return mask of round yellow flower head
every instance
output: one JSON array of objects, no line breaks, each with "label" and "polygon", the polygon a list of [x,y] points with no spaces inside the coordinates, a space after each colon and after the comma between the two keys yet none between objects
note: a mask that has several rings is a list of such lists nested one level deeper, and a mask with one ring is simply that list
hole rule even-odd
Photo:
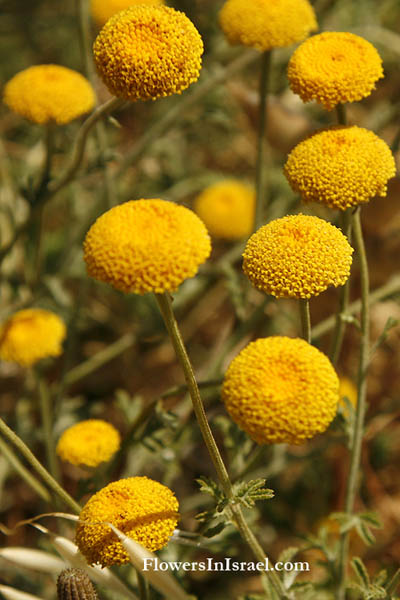
[{"label": "round yellow flower head", "polygon": [[109,522],[128,536],[144,546],[148,550],[155,551],[164,547],[173,533],[178,521],[178,502],[172,491],[163,485],[146,477],[132,477],[112,482],[91,497],[83,508],[79,516],[80,522],[77,528],[75,542],[87,560],[89,564],[99,564],[104,567],[128,562],[129,557],[121,543],[109,527],[98,522]]},{"label": "round yellow flower head", "polygon": [[232,362],[226,373],[222,389],[222,398],[232,419],[259,444],[280,443],[299,444],[321,432],[325,431],[335,416],[339,397],[339,381],[336,373],[328,358],[316,348],[302,339],[277,336],[259,339],[246,346]]},{"label": "round yellow flower head", "polygon": [[43,124],[53,121],[59,124],[65,124],[91,110],[95,104],[95,94],[90,84],[80,73],[62,66],[49,64],[33,66],[18,73],[7,83],[4,89],[4,101],[10,109],[37,124]]},{"label": "round yellow flower head", "polygon": [[253,188],[238,181],[232,180],[225,180],[211,185],[201,192],[195,201],[194,208],[196,212],[205,224],[209,232],[213,235],[220,238],[231,240],[239,239],[243,237],[247,237],[251,233],[253,224],[255,207],[255,192]]},{"label": "round yellow flower head", "polygon": [[375,47],[363,38],[354,34],[345,32],[326,32],[309,38],[299,46],[290,59],[288,67],[288,77],[292,91],[300,96],[304,102],[315,100],[323,105],[327,110],[331,110],[339,103],[358,101],[367,96],[374,90],[376,81],[383,77],[382,61]]},{"label": "round yellow flower head", "polygon": [[349,276],[353,250],[346,238],[339,229],[324,220],[317,217],[299,214],[286,216],[272,221],[255,232],[248,241],[244,252],[243,270],[255,287],[278,298],[308,298],[318,295],[332,285],[336,287],[345,283]]},{"label": "round yellow flower head", "polygon": [[311,31],[315,31],[318,27],[314,11],[308,0],[251,0],[227,0],[220,11],[219,18],[220,25],[229,42],[233,44],[239,44],[255,48],[261,51],[266,51],[276,47],[284,47],[303,40]]},{"label": "round yellow flower head", "polygon": [[54,313],[41,309],[32,308],[19,311],[15,313],[0,325],[0,359],[16,363],[27,368],[43,358],[60,355],[62,351],[62,343],[66,334],[66,328],[64,322]]},{"label": "round yellow flower head", "polygon": [[56,450],[61,459],[75,465],[83,465],[91,467],[96,467],[103,462],[108,462],[120,447],[120,436],[118,431],[111,424],[99,419],[90,419],[78,423],[68,428],[61,436],[58,442]]},{"label": "round yellow flower head", "polygon": [[116,14],[109,19],[97,37],[93,46],[94,58],[99,74],[112,94],[127,100],[142,100],[155,99],[181,92],[198,79],[201,66],[201,56],[203,52],[203,44],[199,33],[185,14],[167,6],[157,6],[137,5]]},{"label": "round yellow flower head", "polygon": [[135,5],[163,5],[165,0],[91,0],[90,7],[92,16],[98,25],[103,26],[107,21],[111,17],[118,12]]},{"label": "round yellow flower head", "polygon": [[385,142],[371,131],[355,126],[334,127],[316,132],[298,144],[289,155],[284,170],[286,176],[293,190],[299,192],[304,202],[313,201],[342,210],[367,202],[374,196],[386,196],[388,180],[396,174],[395,161],[390,149]]},{"label": "round yellow flower head", "polygon": [[184,280],[197,274],[198,267],[209,256],[211,249],[210,238],[204,225],[194,212],[175,203],[158,199],[144,199],[128,202],[114,207],[98,218],[87,234],[84,244],[84,258],[89,276],[110,284],[117,289],[127,293],[145,294],[149,292],[162,293],[166,291],[174,292]]}]

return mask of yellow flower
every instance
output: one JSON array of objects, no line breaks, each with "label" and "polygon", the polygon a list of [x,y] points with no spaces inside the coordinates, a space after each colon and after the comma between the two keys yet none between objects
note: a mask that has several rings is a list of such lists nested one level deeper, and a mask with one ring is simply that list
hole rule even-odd
[{"label": "yellow flower", "polygon": [[89,499],[79,515],[80,522],[77,528],[75,541],[81,552],[90,564],[99,564],[104,567],[128,562],[129,558],[122,544],[108,526],[98,522],[108,522],[151,551],[159,550],[167,544],[178,522],[178,502],[172,491],[165,486],[146,477],[132,477],[112,482]]},{"label": "yellow flower", "polygon": [[163,5],[165,0],[91,0],[90,7],[92,16],[99,26],[103,26],[111,16],[122,10],[124,10],[135,5]]},{"label": "yellow flower", "polygon": [[276,47],[284,47],[303,40],[312,31],[318,30],[317,23],[314,11],[308,0],[251,0],[227,0],[220,11],[219,18],[220,25],[229,42],[233,44],[239,44],[255,48],[261,51],[266,51]]},{"label": "yellow flower", "polygon": [[100,463],[109,461],[115,453],[120,448],[120,436],[118,431],[111,424],[99,419],[90,419],[78,423],[70,427],[63,433],[58,442],[56,450],[61,459],[75,465],[85,465],[91,467],[97,467]]},{"label": "yellow flower", "polygon": [[251,232],[254,218],[255,202],[255,194],[254,189],[236,180],[226,180],[211,185],[202,192],[195,200],[194,208],[196,212],[205,224],[209,232],[214,236],[230,240],[233,240],[248,236]]},{"label": "yellow flower", "polygon": [[66,329],[63,321],[55,314],[46,310],[31,308],[33,309],[25,309],[15,313],[0,325],[0,359],[17,363],[23,366],[30,366],[43,358],[60,355],[62,351],[62,342],[65,337]]},{"label": "yellow flower", "polygon": [[201,66],[201,56],[203,52],[203,44],[199,33],[185,14],[165,6],[150,6],[138,5],[118,13],[111,17],[96,38],[93,49],[95,62],[100,75],[112,94],[127,100],[142,100],[155,99],[181,92],[198,79]]},{"label": "yellow flower", "polygon": [[304,201],[313,201],[343,210],[369,201],[374,196],[386,196],[388,180],[395,175],[396,168],[394,158],[387,144],[371,131],[355,126],[334,127],[316,132],[300,143],[290,153],[284,169],[285,174],[293,190],[299,192]]},{"label": "yellow flower", "polygon": [[43,124],[54,121],[58,124],[65,124],[94,108],[95,100],[94,92],[90,84],[80,73],[62,66],[49,64],[33,66],[18,73],[6,84],[4,91],[4,101],[11,110],[36,123]]},{"label": "yellow flower", "polygon": [[326,430],[336,414],[339,397],[339,381],[336,373],[328,358],[316,348],[299,338],[276,337],[258,339],[246,346],[232,362],[227,370],[222,389],[222,398],[232,419],[259,444],[278,443],[300,444],[317,434]]},{"label": "yellow flower", "polygon": [[291,57],[288,67],[288,77],[292,91],[300,96],[303,101],[307,102],[314,99],[323,105],[327,110],[331,110],[339,103],[358,101],[367,96],[374,90],[376,81],[383,77],[382,61],[374,46],[361,37],[351,33],[343,32],[326,32],[310,38],[301,44]]},{"label": "yellow flower", "polygon": [[202,221],[189,209],[161,199],[146,199],[126,202],[113,208],[98,218],[87,234],[84,244],[84,258],[89,276],[107,283],[124,292],[143,294],[150,292],[161,293],[165,291],[175,291],[184,280],[195,275],[200,264],[206,260],[211,250],[209,235]]},{"label": "yellow flower", "polygon": [[255,232],[248,241],[244,253],[243,270],[255,287],[278,298],[308,298],[318,295],[330,286],[343,285],[349,276],[353,250],[345,237],[339,229],[318,217],[299,214],[286,216],[272,221]]}]

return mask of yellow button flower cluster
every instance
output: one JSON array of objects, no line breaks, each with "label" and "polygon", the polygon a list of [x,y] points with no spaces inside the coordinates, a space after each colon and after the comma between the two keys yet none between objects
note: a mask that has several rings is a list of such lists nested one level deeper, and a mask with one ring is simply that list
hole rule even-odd
[{"label": "yellow button flower cluster", "polygon": [[56,450],[61,459],[75,465],[84,465],[90,467],[96,467],[103,462],[108,462],[120,447],[120,435],[114,426],[100,419],[89,419],[78,423],[66,429],[59,439]]},{"label": "yellow button flower cluster", "polygon": [[353,250],[343,233],[336,227],[318,217],[299,214],[291,215],[272,221],[253,234],[248,241],[243,256],[243,270],[255,287],[278,298],[308,298],[318,295],[330,286],[343,285],[349,276]]},{"label": "yellow button flower cluster", "polygon": [[53,121],[59,124],[65,124],[94,108],[95,98],[93,90],[89,82],[79,73],[63,66],[50,64],[32,66],[16,74],[6,85],[4,89],[4,101],[11,110],[37,124],[43,124]]},{"label": "yellow button flower cluster", "polygon": [[173,533],[178,521],[178,502],[172,491],[163,485],[146,477],[132,477],[112,482],[91,497],[83,508],[79,516],[80,522],[77,528],[75,541],[81,552],[86,558],[89,564],[99,564],[104,567],[128,562],[129,557],[121,543],[108,526],[98,522],[109,522],[128,536],[141,544],[150,551],[158,550],[164,547]]},{"label": "yellow button flower cluster", "polygon": [[375,47],[360,36],[346,32],[326,32],[310,38],[301,44],[293,54],[288,65],[288,78],[292,91],[300,96],[304,102],[315,100],[323,105],[327,110],[331,110],[339,103],[358,101],[367,96],[374,90],[376,81],[383,77],[382,61]]},{"label": "yellow button flower cluster", "polygon": [[285,443],[299,444],[326,430],[336,414],[339,397],[339,379],[329,359],[319,350],[302,339],[276,336],[256,340],[244,348],[228,367],[222,389],[222,398],[232,419],[259,444]]},{"label": "yellow button flower cluster", "polygon": [[111,16],[120,11],[128,8],[134,5],[164,5],[164,0],[91,0],[90,5],[91,15],[98,25],[103,26]]},{"label": "yellow button flower cluster", "polygon": [[293,190],[299,192],[304,201],[313,201],[343,210],[367,202],[375,196],[386,196],[388,180],[396,174],[395,161],[390,149],[385,142],[371,131],[355,126],[335,127],[318,131],[297,145],[289,155],[284,170],[286,176]]},{"label": "yellow button flower cluster", "polygon": [[317,30],[317,23],[314,11],[308,0],[251,0],[227,0],[220,11],[219,18],[220,25],[230,44],[239,44],[255,48],[261,51],[266,51],[276,47],[284,47],[303,40],[312,31]]},{"label": "yellow button flower cluster", "polygon": [[65,324],[57,315],[47,310],[33,308],[19,311],[15,313],[0,325],[0,360],[15,362],[22,366],[27,367],[46,357],[57,356],[62,353],[62,343],[66,334]]},{"label": "yellow button flower cluster", "polygon": [[201,192],[195,200],[194,207],[196,212],[205,224],[209,232],[216,237],[231,240],[239,239],[247,236],[251,233],[254,219],[255,203],[255,192],[253,188],[238,181],[234,180],[224,180],[211,185]]},{"label": "yellow button flower cluster", "polygon": [[193,211],[168,201],[157,199],[128,201],[113,208],[98,218],[87,234],[84,244],[84,258],[89,276],[107,283],[124,292],[143,294],[150,292],[161,293],[168,291],[175,291],[184,280],[195,275],[200,264],[206,260],[211,250],[210,238],[204,224]]},{"label": "yellow button flower cluster", "polygon": [[155,99],[181,92],[198,79],[200,71],[203,48],[201,37],[191,21],[183,13],[166,6],[155,6],[137,5],[116,14],[109,19],[97,37],[93,46],[94,58],[99,73],[112,95],[128,100],[142,100]]}]

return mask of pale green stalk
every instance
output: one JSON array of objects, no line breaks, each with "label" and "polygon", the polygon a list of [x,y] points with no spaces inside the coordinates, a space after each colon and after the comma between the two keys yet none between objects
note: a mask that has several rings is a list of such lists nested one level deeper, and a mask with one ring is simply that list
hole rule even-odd
[{"label": "pale green stalk", "polygon": [[254,224],[254,232],[263,225],[264,221],[265,196],[266,192],[265,179],[265,149],[266,145],[265,140],[265,135],[267,120],[267,100],[271,63],[272,50],[263,52],[261,59],[261,65],[259,95],[259,114],[258,129],[257,150],[256,173],[255,177],[256,197],[256,204]]},{"label": "pale green stalk", "polygon": [[[359,260],[361,287],[361,331],[360,352],[357,379],[357,386],[358,394],[351,451],[350,470],[347,485],[345,503],[345,511],[348,515],[352,514],[355,500],[359,486],[360,467],[361,453],[364,429],[364,421],[366,410],[366,396],[367,386],[366,378],[369,361],[370,339],[369,294],[369,280],[368,265],[360,219],[360,208],[358,208],[353,217],[353,229],[354,239]],[[336,600],[344,600],[346,585],[346,571],[349,547],[349,531],[341,535],[340,546],[338,572],[339,583],[337,593]]]},{"label": "pale green stalk", "polygon": [[53,415],[52,398],[47,383],[39,373],[36,377],[42,426],[47,460],[47,465],[52,476],[57,480],[59,479],[59,467],[56,456],[53,426]]},{"label": "pale green stalk", "polygon": [[306,299],[300,298],[299,301],[300,315],[302,330],[302,337],[309,343],[311,343],[311,324],[310,313],[309,300],[307,297]]},{"label": "pale green stalk", "polygon": [[68,506],[76,513],[80,514],[81,507],[58,483],[43,466],[17,434],[0,418],[0,433],[9,441],[13,444],[29,463],[36,472],[53,492]]},{"label": "pale green stalk", "polygon": [[[155,295],[178,360],[182,368],[192,401],[193,407],[203,438],[224,492],[230,504],[233,519],[241,535],[251,549],[258,561],[265,561],[266,555],[244,518],[240,505],[234,502],[234,496],[231,481],[209,425],[191,363],[189,358],[175,318],[173,313],[171,299],[168,293]],[[279,577],[273,571],[266,573],[280,598],[288,600],[288,596]]]}]

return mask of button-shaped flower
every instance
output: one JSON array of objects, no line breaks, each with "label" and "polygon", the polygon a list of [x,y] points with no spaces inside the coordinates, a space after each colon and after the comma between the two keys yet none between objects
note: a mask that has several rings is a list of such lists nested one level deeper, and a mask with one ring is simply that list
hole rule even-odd
[{"label": "button-shaped flower", "polygon": [[103,462],[108,462],[120,447],[120,437],[119,433],[114,426],[100,419],[89,419],[78,423],[65,430],[59,439],[56,450],[61,459],[75,465],[82,465],[92,467],[96,467]]},{"label": "button-shaped flower", "polygon": [[103,26],[111,16],[134,5],[163,5],[165,0],[91,0],[90,4],[90,8],[92,16],[98,25]]},{"label": "button-shaped flower", "polygon": [[222,389],[222,398],[232,419],[259,444],[284,443],[299,444],[326,430],[336,414],[339,397],[339,379],[329,359],[319,350],[302,339],[277,336],[259,339],[246,346],[230,364],[226,373]]},{"label": "button-shaped flower", "polygon": [[141,544],[150,551],[158,550],[164,547],[173,533],[178,521],[178,502],[172,491],[163,485],[146,477],[131,477],[112,482],[91,497],[83,508],[79,516],[80,522],[77,528],[75,541],[81,552],[86,558],[89,564],[99,564],[104,567],[128,562],[129,558],[127,553],[115,534],[111,531],[109,527],[101,522],[109,522],[128,536]]}]

